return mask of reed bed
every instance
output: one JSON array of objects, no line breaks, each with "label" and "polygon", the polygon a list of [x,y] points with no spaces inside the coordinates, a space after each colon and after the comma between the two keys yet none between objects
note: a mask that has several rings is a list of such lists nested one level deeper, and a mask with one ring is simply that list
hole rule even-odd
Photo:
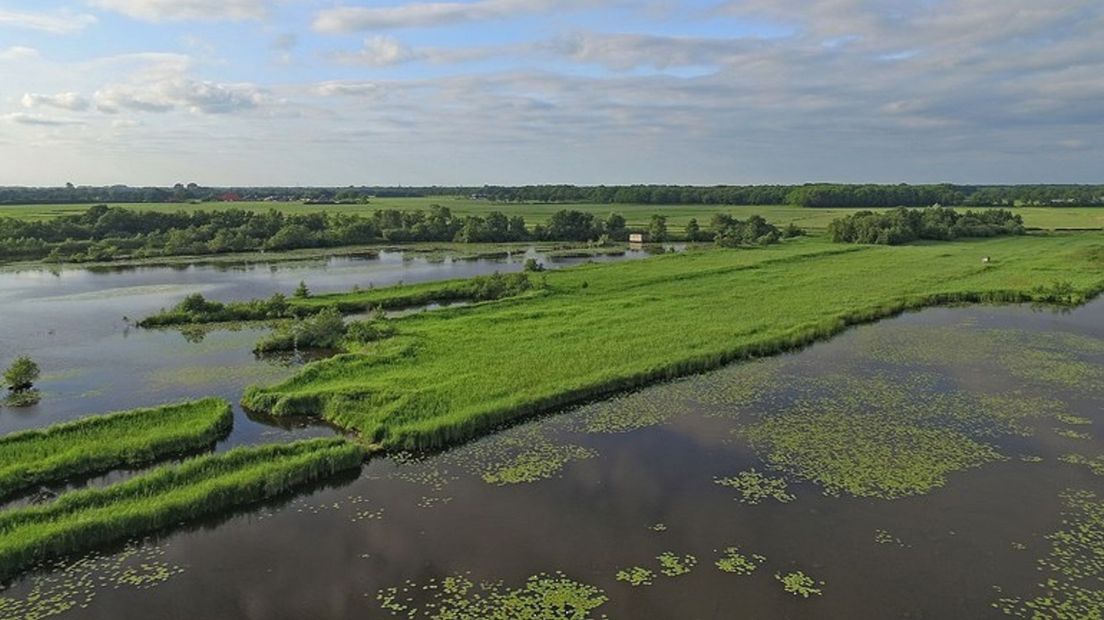
[{"label": "reed bed", "polygon": [[0,512],[0,583],[35,565],[65,556],[84,552],[98,546],[150,533],[168,527],[271,498],[291,490],[360,466],[364,455],[362,448],[341,438],[325,438],[253,448],[238,448],[223,454],[195,458],[178,465],[164,466],[144,475],[104,488],[70,492],[49,504]]},{"label": "reed bed", "polygon": [[35,485],[50,483],[73,477],[97,474],[117,468],[147,464],[164,458],[208,448],[228,433],[232,425],[232,411],[229,403],[216,397],[149,408],[137,409],[83,418],[72,422],[17,433],[0,438],[0,498]]},{"label": "reed bed", "polygon": [[547,273],[543,293],[470,308],[465,313],[432,313],[404,318],[399,335],[360,350],[315,363],[278,385],[247,389],[242,404],[251,409],[276,414],[320,415],[386,448],[432,449],[463,441],[518,419],[655,382],[708,370],[730,362],[789,351],[837,334],[846,327],[929,306],[941,304],[1043,302],[1075,305],[1104,290],[1104,237],[1096,232],[921,244],[895,247],[839,245],[814,237],[753,250],[710,250],[607,265],[591,265]]}]

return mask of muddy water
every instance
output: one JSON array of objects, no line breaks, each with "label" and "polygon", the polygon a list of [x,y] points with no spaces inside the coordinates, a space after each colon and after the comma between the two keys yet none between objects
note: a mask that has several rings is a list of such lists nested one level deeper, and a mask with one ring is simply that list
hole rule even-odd
[{"label": "muddy water", "polygon": [[[606,600],[590,614],[615,618],[1004,618],[992,604],[1005,597],[1039,597],[1037,561],[1051,549],[1045,535],[1063,528],[1061,491],[1078,488],[1104,495],[1104,478],[1058,457],[1104,454],[1104,300],[1069,313],[1040,312],[1024,307],[933,309],[858,328],[794,354],[736,366],[536,420],[437,456],[373,460],[359,474],[292,497],[168,533],[134,547],[25,577],[0,594],[14,618],[44,608],[25,600],[48,600],[63,618],[254,618],[391,617],[377,598],[389,588],[410,586],[399,598],[415,618],[442,595],[434,580],[456,575],[517,589],[531,576],[555,572],[598,589]],[[14,307],[22,349],[44,361],[47,373],[79,368],[44,380],[45,401],[28,412],[0,411],[3,433],[84,413],[217,392],[235,401],[243,384],[291,370],[253,359],[248,350],[257,333],[224,331],[192,344],[173,332],[127,332],[119,313],[139,314],[172,301],[152,293],[106,294],[103,287],[35,288],[34,278],[15,294],[10,282],[1,286],[5,340]],[[174,298],[198,288],[220,297],[252,296],[321,279],[290,268],[266,289],[268,275],[216,276],[195,283],[171,282]],[[865,421],[847,429],[855,461],[841,469],[834,452],[811,449],[840,437],[785,422],[828,413]],[[783,483],[782,494],[760,498],[716,481],[752,471]],[[231,442],[329,431],[317,428],[282,430],[238,416]],[[714,564],[730,546],[764,558],[748,576],[721,571]],[[795,597],[774,576],[799,571],[822,593]],[[631,586],[616,575],[635,566],[652,572],[651,585]],[[666,576],[657,555],[675,553],[688,572]],[[230,379],[183,368],[249,368]],[[110,290],[167,283],[128,281],[125,273]],[[40,300],[62,297],[79,315]],[[890,425],[919,429],[913,434],[884,434]],[[873,474],[853,477],[853,471],[873,463]],[[804,448],[804,458],[781,462]],[[925,461],[926,450],[946,457]],[[358,281],[333,282],[336,290]]]}]

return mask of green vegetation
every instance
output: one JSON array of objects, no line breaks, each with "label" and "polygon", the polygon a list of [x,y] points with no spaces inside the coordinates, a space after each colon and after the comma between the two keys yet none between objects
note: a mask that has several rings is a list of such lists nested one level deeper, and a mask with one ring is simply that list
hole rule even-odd
[{"label": "green vegetation", "polygon": [[[589,620],[594,617],[591,612],[605,604],[609,599],[600,588],[575,581],[560,573],[532,575],[522,587],[510,588],[499,582],[477,584],[464,575],[451,576],[438,580],[432,580],[420,586],[410,581],[403,586],[383,589],[376,596],[382,609],[396,616],[401,615],[409,619],[446,620]],[[429,600],[419,600],[419,592],[423,597]]]},{"label": "green vegetation", "polygon": [[347,314],[376,310],[393,310],[435,303],[449,303],[461,301],[489,301],[519,295],[531,289],[532,283],[526,273],[506,274],[496,273],[490,276],[355,291],[347,293],[337,293],[288,298],[278,293],[267,299],[225,303],[207,300],[199,293],[190,295],[172,308],[141,320],[139,326],[148,328],[178,325],[300,318],[331,308]]},{"label": "green vegetation", "polygon": [[[335,308],[330,307],[303,319],[281,325],[273,332],[259,341],[254,348],[254,353],[265,353],[303,349],[324,349],[337,350],[342,346],[347,330],[341,313]],[[361,326],[356,333],[367,336],[370,330]],[[377,329],[378,334],[382,335],[382,329]]]},{"label": "green vegetation", "polygon": [[[729,362],[789,350],[838,333],[846,327],[928,305],[963,302],[1070,301],[1039,292],[1037,286],[1059,279],[1072,283],[1074,300],[1084,300],[1104,289],[1104,238],[1094,234],[1070,234],[909,246],[839,246],[819,238],[807,238],[748,251],[710,250],[607,265],[591,265],[545,273],[547,287],[541,293],[446,313],[427,313],[403,318],[400,333],[371,347],[308,365],[294,377],[275,386],[248,388],[242,402],[250,409],[276,415],[317,414],[389,449],[442,447],[477,436],[501,423],[649,383],[714,368]],[[939,452],[959,463],[981,463],[990,453],[976,444]],[[926,438],[930,448],[946,439],[925,430],[914,439]],[[999,256],[994,265],[981,265],[979,256]],[[840,441],[850,432],[847,422],[839,421]]]},{"label": "green vegetation", "polygon": [[776,573],[775,578],[782,583],[785,591],[795,596],[800,596],[804,598],[808,598],[813,595],[820,596],[822,591],[818,586],[824,586],[824,581],[818,582],[801,571],[794,571],[784,575]]},{"label": "green vegetation", "polygon": [[1065,505],[1063,528],[1046,536],[1051,544],[1050,552],[1038,561],[1038,568],[1045,576],[1045,580],[1038,584],[1039,593],[1032,598],[1003,598],[992,605],[1009,615],[1025,618],[1080,619],[1104,617],[1104,589],[1100,588],[1104,580],[1104,503],[1092,492],[1081,490],[1067,490],[1060,495]]},{"label": "green vegetation", "polygon": [[10,391],[15,392],[26,391],[33,387],[33,383],[40,377],[40,370],[37,364],[30,358],[26,356],[20,356],[15,359],[4,374],[4,380]]},{"label": "green vegetation", "polygon": [[723,572],[741,575],[750,575],[762,564],[766,561],[766,557],[758,554],[753,554],[749,557],[742,554],[737,547],[729,547],[724,549],[722,557],[715,562],[716,567]]},{"label": "green vegetation", "polygon": [[[717,245],[724,247],[734,247],[760,245],[767,245],[780,242],[783,233],[776,227],[770,224],[761,216],[755,215],[744,222],[725,214],[715,214],[711,222],[711,228],[714,232],[714,239]],[[790,236],[801,236],[799,229],[796,233],[791,232]]]},{"label": "green vegetation", "polygon": [[124,482],[106,487],[71,492],[48,504],[8,510],[0,513],[0,582],[37,563],[80,552],[107,543],[145,534],[173,525],[273,497],[292,489],[359,466],[364,455],[361,448],[340,438],[302,441],[291,444],[236,449],[224,454],[207,456],[189,460],[180,465],[166,466]]},{"label": "green vegetation", "polygon": [[668,551],[660,554],[656,558],[660,566],[660,573],[668,577],[675,577],[689,573],[697,563],[697,557],[688,554],[681,556],[673,552]]},{"label": "green vegetation", "polygon": [[619,570],[616,574],[616,580],[625,582],[634,587],[647,586],[651,586],[656,575],[653,571],[644,567],[635,566],[627,569]]},{"label": "green vegetation", "polygon": [[713,481],[717,484],[735,489],[741,493],[740,503],[753,504],[759,504],[763,499],[772,498],[781,503],[787,503],[796,499],[793,495],[787,492],[787,484],[784,478],[768,477],[753,469],[739,473],[733,477],[720,478]]},{"label": "green vegetation", "polygon": [[55,482],[68,478],[104,472],[117,468],[135,466],[209,447],[229,432],[232,422],[231,404],[216,398],[199,400],[145,409],[138,409],[91,417],[38,430],[25,431],[0,438],[0,498],[34,485]]},{"label": "green vegetation", "polygon": [[949,208],[940,207],[920,210],[901,208],[883,213],[862,211],[835,221],[828,227],[828,234],[835,242],[892,245],[898,245],[922,239],[946,241],[961,238],[991,237],[1024,234],[1023,218],[1007,210],[967,211],[961,213]]}]

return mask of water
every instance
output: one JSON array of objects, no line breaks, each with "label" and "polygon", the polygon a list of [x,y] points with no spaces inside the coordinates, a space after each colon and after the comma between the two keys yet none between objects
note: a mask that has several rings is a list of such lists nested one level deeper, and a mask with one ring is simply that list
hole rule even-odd
[{"label": "water", "polygon": [[[138,547],[149,558],[113,553],[86,565],[24,577],[0,595],[21,601],[34,592],[73,605],[62,617],[256,618],[389,617],[377,600],[378,592],[412,581],[411,606],[424,606],[433,591],[421,587],[451,574],[518,587],[531,575],[561,571],[570,579],[599,588],[609,600],[592,612],[615,618],[1004,618],[992,605],[998,598],[1039,596],[1037,562],[1051,547],[1045,535],[1062,528],[1062,490],[1085,489],[1104,495],[1104,480],[1085,467],[1059,461],[1060,455],[1103,453],[1104,300],[1068,313],[1038,312],[1024,306],[932,309],[856,329],[794,354],[725,369],[552,415],[423,460],[375,458],[360,473],[288,498],[167,533]],[[0,432],[41,425],[75,415],[215,393],[236,401],[242,385],[293,369],[254,360],[248,350],[259,330],[215,333],[191,344],[176,333],[127,330],[119,315],[140,316],[196,289],[225,300],[291,289],[301,278],[321,293],[384,277],[415,281],[402,265],[350,264],[220,272],[213,269],[63,275],[50,287],[37,275],[0,275],[3,349],[32,353],[54,377],[43,381],[44,402],[28,412],[0,411]],[[956,457],[984,444],[1000,454],[935,476],[944,484],[888,500],[885,479],[833,497],[818,476],[836,473],[833,460],[801,463],[804,474],[772,471],[769,450],[749,439],[770,420],[798,420],[805,410],[816,417],[839,410],[856,423],[846,435],[886,471],[904,470],[912,462],[921,475],[933,466],[905,445],[881,463],[876,438],[889,427],[955,430],[929,447]],[[791,502],[740,503],[741,492],[714,482],[750,470],[785,479]],[[279,429],[238,414],[232,443],[332,432],[320,427]],[[750,576],[724,573],[713,564],[729,546],[766,558]],[[774,575],[800,570],[822,584],[823,595],[803,599],[786,593]],[[662,576],[656,557],[665,551],[697,558],[688,574]],[[651,586],[634,587],[616,579],[617,571],[635,566],[655,572]],[[513,263],[414,265],[456,278],[453,269],[513,267]],[[181,370],[191,368],[239,368],[234,377]],[[143,292],[130,287],[174,285],[171,294]],[[829,434],[811,443],[825,446],[835,438]]]}]

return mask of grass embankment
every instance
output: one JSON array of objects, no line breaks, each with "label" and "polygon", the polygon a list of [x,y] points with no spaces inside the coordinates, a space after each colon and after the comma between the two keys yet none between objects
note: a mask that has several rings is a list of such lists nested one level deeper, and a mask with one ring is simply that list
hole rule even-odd
[{"label": "grass embankment", "polygon": [[167,527],[274,497],[287,491],[360,466],[363,456],[362,448],[338,437],[254,448],[239,448],[223,454],[196,458],[179,465],[161,467],[149,473],[109,487],[72,492],[49,504],[0,512],[0,583],[36,564],[67,555],[80,553],[96,546],[145,534]]},{"label": "grass embankment", "polygon": [[435,448],[471,438],[501,423],[652,382],[710,369],[734,360],[780,352],[830,336],[850,325],[929,305],[959,302],[1080,302],[1104,289],[1104,235],[1084,233],[898,246],[841,246],[816,237],[753,250],[713,250],[547,272],[545,293],[444,314],[425,313],[400,319],[397,335],[354,352],[309,365],[293,378],[274,386],[249,388],[242,401],[248,408],[275,414],[318,414],[339,425],[356,430],[385,448]]},{"label": "grass embankment", "polygon": [[18,433],[0,438],[0,498],[34,485],[59,481],[70,477],[95,474],[121,467],[141,465],[170,456],[207,448],[229,432],[232,424],[231,405],[222,399],[208,398],[153,408],[139,409],[83,418],[76,421]]}]

